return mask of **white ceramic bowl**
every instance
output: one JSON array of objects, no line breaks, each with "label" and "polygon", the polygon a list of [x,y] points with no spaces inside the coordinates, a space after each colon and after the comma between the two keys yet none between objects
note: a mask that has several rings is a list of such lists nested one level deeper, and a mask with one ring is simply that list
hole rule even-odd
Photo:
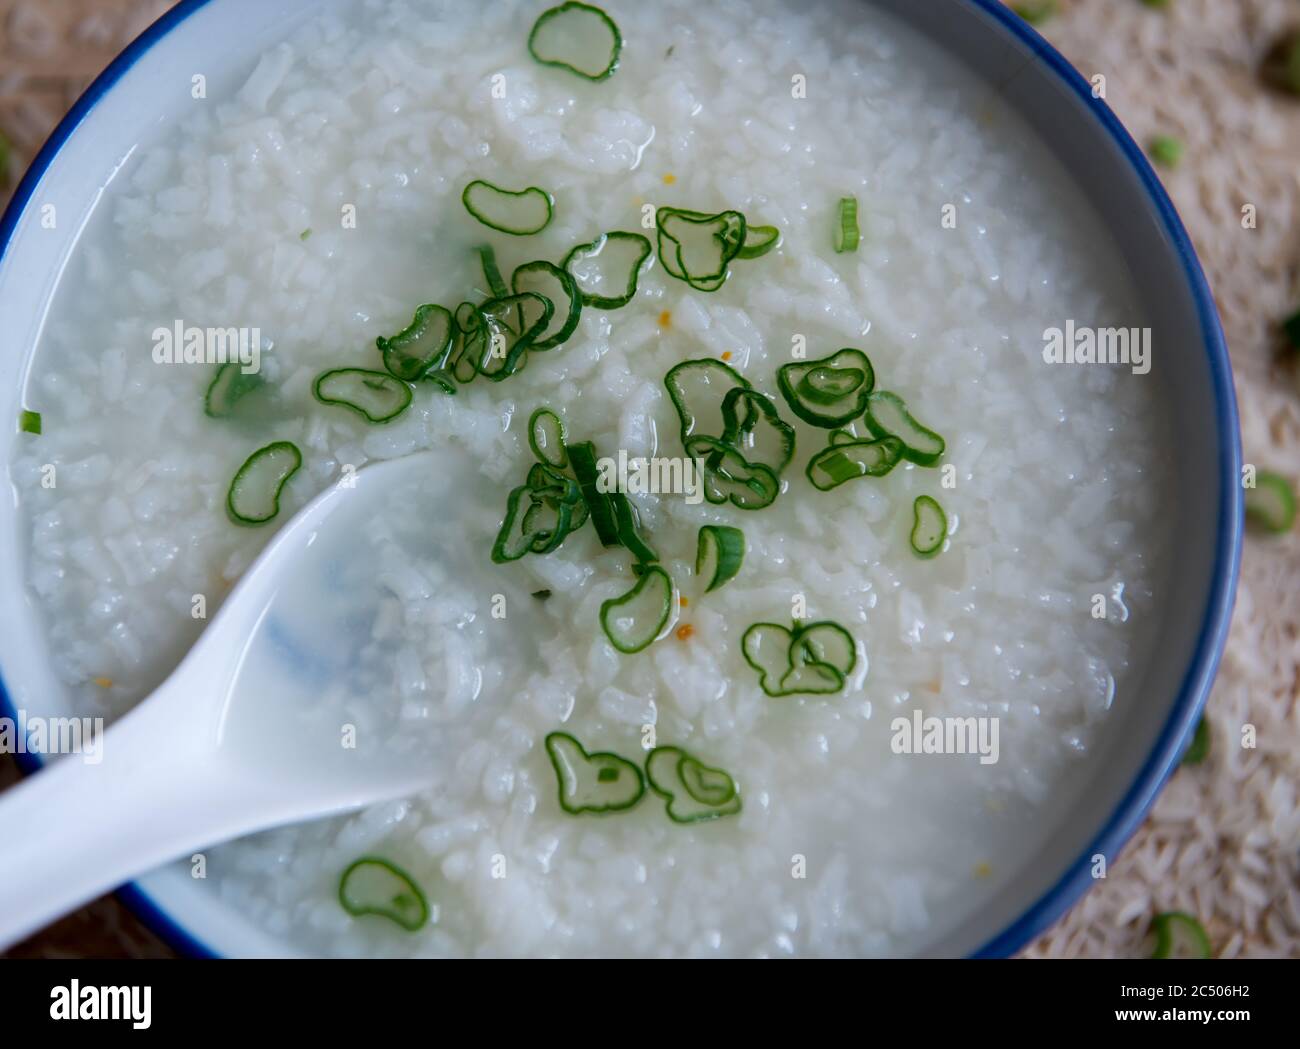
[{"label": "white ceramic bowl", "polygon": [[[996,0],[868,0],[890,11],[963,60],[1003,95],[1075,175],[1120,247],[1163,347],[1181,358],[1165,372],[1177,450],[1176,508],[1167,537],[1178,573],[1164,599],[1156,655],[1144,681],[1128,686],[1144,700],[1113,711],[1090,765],[1090,785],[1076,805],[1059,810],[1045,845],[975,917],[930,946],[928,954],[1011,954],[1054,920],[1087,888],[1094,854],[1113,858],[1144,816],[1190,740],[1224,644],[1238,567],[1242,518],[1239,437],[1229,361],[1211,297],[1185,231],[1148,163],[1107,107],[1063,58]],[[52,137],[20,187],[0,226],[0,418],[17,419],[26,374],[60,275],[105,187],[138,144],[161,134],[183,114],[192,75],[205,73],[210,98],[234,91],[258,55],[330,0],[182,0],[97,79]],[[122,890],[126,899],[160,934],[187,953],[234,956],[292,954],[292,945],[278,941],[226,906],[181,868],[157,872]],[[0,508],[0,705],[49,717],[68,712],[25,588],[19,525],[13,499]],[[0,438],[0,460],[7,470],[16,433],[8,427]],[[40,210],[49,203],[57,206],[57,228],[43,229]]]}]

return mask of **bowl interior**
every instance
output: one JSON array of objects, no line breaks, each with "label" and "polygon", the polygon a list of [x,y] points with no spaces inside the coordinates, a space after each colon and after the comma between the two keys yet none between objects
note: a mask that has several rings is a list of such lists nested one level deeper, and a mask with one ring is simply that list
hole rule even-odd
[{"label": "bowl interior", "polygon": [[[1186,235],[1141,153],[1081,78],[994,0],[873,0],[965,62],[1029,123],[1074,176],[1117,243],[1154,332],[1152,380],[1167,401],[1178,456],[1168,534],[1151,539],[1169,547],[1175,571],[1161,600],[1162,622],[1143,676],[1112,711],[1080,797],[1060,811],[1036,854],[975,917],[930,946],[927,954],[1009,953],[1055,919],[1088,884],[1094,854],[1113,860],[1176,762],[1195,723],[1225,636],[1237,561],[1241,514],[1238,433],[1227,358],[1211,300]],[[130,50],[88,94],[37,161],[0,230],[0,386],[4,417],[17,417],[31,361],[59,277],[105,187],[139,143],[155,137],[190,110],[192,77],[203,74],[212,98],[234,89],[250,71],[254,57],[322,7],[320,0],[185,0]],[[53,674],[38,616],[24,590],[23,543],[13,499],[0,508],[0,676],[8,707],[48,716],[67,711],[62,687]],[[130,896],[164,932],[191,950],[230,955],[264,955],[292,953],[175,867],[143,878]],[[16,433],[7,426],[0,429],[0,462],[8,463]]]}]

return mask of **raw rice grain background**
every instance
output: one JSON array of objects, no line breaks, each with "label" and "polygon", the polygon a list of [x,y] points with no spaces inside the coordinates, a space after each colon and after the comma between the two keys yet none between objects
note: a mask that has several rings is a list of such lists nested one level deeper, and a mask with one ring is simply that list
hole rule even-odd
[{"label": "raw rice grain background", "polygon": [[[1300,467],[1300,376],[1280,355],[1279,320],[1300,306],[1300,101],[1261,88],[1258,71],[1262,58],[1285,28],[1300,27],[1300,0],[1171,0],[1154,9],[1141,0],[1058,0],[1056,13],[1039,28],[1086,76],[1105,75],[1107,100],[1143,145],[1157,135],[1174,135],[1185,144],[1182,162],[1162,175],[1194,239],[1218,302],[1232,354],[1247,462],[1297,478]],[[1140,956],[1153,913],[1181,909],[1202,918],[1218,956],[1300,956],[1300,724],[1300,540],[1295,531],[1281,538],[1248,537],[1229,647],[1209,705],[1212,745],[1208,762],[1176,773],[1152,815],[1098,885],[1067,916],[1025,952],[1027,956]],[[0,0],[0,202],[5,201],[50,130],[93,77],[169,4],[169,0]],[[90,905],[8,953],[25,957],[160,957],[173,953],[111,896]],[[0,790],[18,779],[12,758],[0,756]],[[1257,732],[1254,750],[1239,745],[1246,724]],[[1242,227],[1245,206],[1256,209],[1256,228]]]}]

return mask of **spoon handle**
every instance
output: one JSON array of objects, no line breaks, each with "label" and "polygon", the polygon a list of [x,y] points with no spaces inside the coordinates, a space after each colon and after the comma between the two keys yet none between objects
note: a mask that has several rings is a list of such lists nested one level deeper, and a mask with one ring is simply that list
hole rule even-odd
[{"label": "spoon handle", "polygon": [[97,753],[68,754],[0,797],[0,951],[77,906],[195,848],[208,845],[228,821],[231,800],[219,765],[196,745],[190,732],[177,733],[173,699],[193,700],[191,689],[181,696],[175,681],[169,681],[148,701],[98,739]]}]

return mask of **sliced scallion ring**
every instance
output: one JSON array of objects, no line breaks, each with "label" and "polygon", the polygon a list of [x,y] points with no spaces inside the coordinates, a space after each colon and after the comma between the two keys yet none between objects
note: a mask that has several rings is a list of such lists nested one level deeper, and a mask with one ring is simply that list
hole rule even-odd
[{"label": "sliced scallion ring", "polygon": [[568,456],[565,447],[566,430],[561,419],[550,409],[543,407],[535,410],[529,420],[528,429],[529,447],[539,461],[558,469],[565,469],[568,464]]},{"label": "sliced scallion ring", "polygon": [[246,396],[261,387],[265,381],[260,372],[245,373],[240,362],[229,362],[219,366],[215,375],[205,394],[204,409],[206,415],[213,418],[223,418],[231,416],[234,412],[237,404]]},{"label": "sliced scallion ring", "polygon": [[1152,959],[1209,959],[1212,955],[1212,947],[1208,936],[1202,925],[1192,916],[1183,912],[1165,912],[1154,916],[1152,928],[1157,940]]},{"label": "sliced scallion ring", "polygon": [[744,242],[736,257],[740,259],[752,260],[762,257],[780,245],[782,238],[780,230],[773,226],[747,226]]},{"label": "sliced scallion ring", "polygon": [[610,642],[620,653],[631,654],[642,651],[661,635],[672,613],[673,585],[668,573],[656,564],[645,568],[633,588],[622,596],[605,601],[600,607],[600,619],[603,631]]},{"label": "sliced scallion ring", "polygon": [[646,777],[652,790],[666,801],[667,816],[676,823],[687,824],[707,821],[738,813],[742,807],[739,789],[730,774],[723,770],[707,766],[680,747],[660,746],[651,751],[646,760]]},{"label": "sliced scallion ring", "polygon": [[351,864],[343,873],[340,879],[338,893],[340,904],[347,913],[355,917],[378,916],[390,920],[409,932],[416,932],[428,922],[429,909],[426,897],[414,880],[403,870],[387,860],[376,857],[362,857]]},{"label": "sliced scallion ring", "polygon": [[743,531],[735,527],[716,525],[705,525],[700,528],[695,569],[697,577],[706,583],[706,593],[720,588],[737,575],[742,567],[746,546]]},{"label": "sliced scallion ring", "polygon": [[902,441],[904,459],[921,466],[934,466],[942,456],[946,448],[946,443],[940,435],[919,423],[910,413],[905,402],[898,396],[887,391],[877,391],[872,393],[868,399],[865,422],[869,430],[878,438],[895,437]]},{"label": "sliced scallion ring", "polygon": [[701,461],[701,474],[705,498],[713,504],[729,503],[742,510],[759,510],[772,504],[780,493],[780,481],[777,473],[764,464],[750,462],[735,447],[715,438],[699,435],[686,439],[685,447],[688,457]]},{"label": "sliced scallion ring", "polygon": [[760,673],[760,686],[767,695],[775,698],[796,694],[828,694],[840,691],[856,662],[856,651],[851,635],[839,624],[828,620],[806,625],[795,623],[792,630],[774,623],[757,623],[748,628],[742,637],[742,653],[748,664]]},{"label": "sliced scallion ring", "polygon": [[896,438],[887,437],[875,440],[858,440],[833,444],[815,455],[809,462],[806,469],[808,480],[820,491],[829,491],[848,481],[864,477],[880,477],[886,475],[897,465],[903,454],[903,443]]},{"label": "sliced scallion ring", "polygon": [[570,815],[611,813],[631,809],[645,793],[645,782],[639,767],[621,756],[608,752],[588,753],[576,738],[564,732],[553,732],[545,737],[545,746],[558,780],[560,808]]},{"label": "sliced scallion ring", "polygon": [[564,270],[546,261],[539,260],[517,267],[511,279],[514,294],[533,293],[551,301],[553,312],[547,325],[532,343],[532,350],[543,351],[566,342],[578,325],[582,306],[582,297],[572,276]]},{"label": "sliced scallion ring", "polygon": [[387,373],[355,368],[345,368],[328,371],[318,376],[313,385],[313,394],[321,403],[346,407],[359,414],[372,423],[385,423],[403,413],[411,404],[412,392],[408,385]]},{"label": "sliced scallion ring", "polygon": [[617,309],[627,305],[635,297],[640,272],[653,251],[650,241],[640,234],[615,231],[603,235],[594,242],[575,246],[563,260],[563,268],[572,275],[582,296],[582,304],[602,309]]},{"label": "sliced scallion ring", "polygon": [[714,215],[669,207],[660,207],[656,214],[659,259],[670,275],[689,284],[697,290],[708,292],[717,291],[727,280],[730,262],[738,255],[746,240],[746,220],[739,211],[725,211]]},{"label": "sliced scallion ring", "polygon": [[858,203],[856,197],[840,198],[837,211],[837,222],[833,246],[836,253],[847,253],[856,251],[860,241],[860,230],[858,222]]},{"label": "sliced scallion ring", "polygon": [[910,537],[910,543],[913,550],[918,556],[925,558],[933,557],[940,551],[947,534],[948,524],[947,516],[940,504],[929,495],[921,495],[914,501],[914,522]]},{"label": "sliced scallion ring", "polygon": [[538,233],[550,223],[553,213],[553,198],[548,192],[537,187],[531,187],[518,191],[507,190],[480,179],[469,183],[462,195],[463,204],[471,216],[484,225],[497,231],[517,236],[525,236]]},{"label": "sliced scallion ring", "polygon": [[1296,516],[1296,499],[1291,483],[1281,475],[1266,471],[1257,471],[1255,488],[1245,490],[1245,511],[1250,522],[1270,533],[1281,534],[1291,530]]},{"label": "sliced scallion ring", "polygon": [[295,444],[285,441],[277,441],[257,450],[245,461],[233,478],[227,495],[227,508],[232,519],[240,525],[252,526],[266,523],[276,517],[279,511],[279,499],[284,486],[302,465],[302,456]]},{"label": "sliced scallion ring", "polygon": [[612,76],[618,65],[623,44],[621,33],[612,19],[599,7],[571,0],[542,13],[531,30],[528,41],[529,53],[541,64],[565,69],[585,79],[598,82]]},{"label": "sliced scallion ring", "polygon": [[490,295],[494,298],[502,298],[507,296],[510,292],[498,265],[495,250],[491,244],[483,244],[477,249]]},{"label": "sliced scallion ring", "polygon": [[720,439],[726,429],[726,421],[721,408],[727,395],[734,387],[750,388],[750,383],[731,367],[713,358],[686,360],[672,367],[665,376],[664,383],[681,423],[680,432],[683,443],[690,437],[695,435],[712,436]]},{"label": "sliced scallion ring", "polygon": [[382,355],[385,368],[391,375],[408,383],[416,382],[432,370],[441,366],[451,348],[455,327],[451,313],[440,305],[426,304],[418,307],[409,326],[392,338],[378,337],[376,344]]},{"label": "sliced scallion ring", "polygon": [[42,434],[42,417],[40,413],[28,410],[21,410],[19,417],[19,426],[20,432],[36,435]]},{"label": "sliced scallion ring", "polygon": [[549,326],[555,308],[549,299],[531,292],[491,299],[478,308],[485,330],[485,350],[479,364],[479,372],[493,381],[501,381],[523,369],[527,361],[527,352],[532,347],[534,339]]},{"label": "sliced scallion ring", "polygon": [[456,333],[446,366],[456,381],[463,384],[471,382],[476,376],[486,350],[487,330],[481,315],[472,303],[464,302],[458,306],[454,315]]},{"label": "sliced scallion ring", "polygon": [[829,429],[844,426],[866,410],[875,381],[874,370],[866,354],[854,348],[846,348],[824,358],[785,364],[778,371],[778,385],[783,397],[797,416],[812,425]]},{"label": "sliced scallion ring", "polygon": [[780,418],[775,405],[770,398],[751,388],[738,386],[729,391],[723,399],[721,409],[724,426],[721,441],[735,448],[750,461],[762,463],[779,475],[793,458],[796,445],[795,430]]},{"label": "sliced scallion ring", "polygon": [[566,451],[598,537],[603,546],[610,547],[620,545],[619,528],[609,493],[601,492],[598,486],[599,473],[594,443],[588,441],[566,445]]}]

